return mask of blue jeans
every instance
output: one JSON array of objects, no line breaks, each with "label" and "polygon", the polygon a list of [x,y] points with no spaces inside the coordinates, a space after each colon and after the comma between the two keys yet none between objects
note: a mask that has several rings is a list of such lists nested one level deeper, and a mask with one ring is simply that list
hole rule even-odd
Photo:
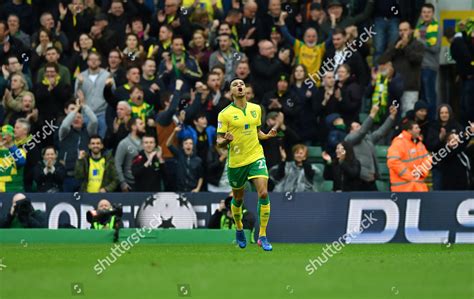
[{"label": "blue jeans", "polygon": [[421,99],[425,100],[429,107],[429,116],[432,120],[436,118],[437,97],[436,90],[436,86],[437,72],[431,69],[423,68],[421,71]]},{"label": "blue jeans", "polygon": [[[103,138],[104,140],[106,133],[107,129],[106,118],[106,113],[104,112],[100,112],[102,113],[97,113],[95,114],[98,120],[98,129],[97,134]],[[89,120],[86,114],[85,113],[83,114],[84,122],[87,125],[89,121]]]},{"label": "blue jeans", "polygon": [[397,18],[385,19],[387,18],[376,17],[374,21],[374,31],[377,33],[374,37],[374,46],[375,50],[374,57],[374,65],[378,65],[378,59],[384,52],[389,45],[396,42],[399,37],[399,33],[398,29],[399,23],[399,19]]},{"label": "blue jeans", "polygon": [[462,81],[461,101],[460,105],[461,111],[461,121],[463,125],[467,125],[469,120],[470,121],[474,121],[474,78],[470,78],[472,79],[467,79]]}]

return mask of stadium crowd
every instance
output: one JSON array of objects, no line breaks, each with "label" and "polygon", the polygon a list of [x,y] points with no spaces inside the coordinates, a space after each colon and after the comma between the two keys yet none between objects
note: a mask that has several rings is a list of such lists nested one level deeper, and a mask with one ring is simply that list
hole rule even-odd
[{"label": "stadium crowd", "polygon": [[[380,173],[376,152],[377,145],[389,146],[386,161],[392,191],[429,191],[427,180],[432,190],[465,190],[474,188],[472,163],[474,157],[474,86],[474,19],[464,20],[454,28],[440,29],[434,5],[420,0],[315,0],[311,1],[241,0],[60,0],[0,0],[0,125],[0,192],[128,192],[132,191],[227,192],[231,190],[227,177],[227,150],[216,146],[217,114],[232,102],[227,82],[236,77],[246,82],[248,100],[263,106],[262,130],[266,132],[278,125],[278,138],[262,141],[273,191],[318,191],[317,180],[333,181],[333,191],[376,191]],[[438,101],[437,88],[442,34],[450,42],[450,54],[455,62],[460,97]],[[320,157],[325,167],[318,168],[308,160],[309,149],[322,146]]]}]

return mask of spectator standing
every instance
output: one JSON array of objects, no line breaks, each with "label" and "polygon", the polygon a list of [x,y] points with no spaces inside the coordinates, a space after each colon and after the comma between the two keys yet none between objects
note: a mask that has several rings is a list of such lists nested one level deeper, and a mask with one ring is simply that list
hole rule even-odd
[{"label": "spectator standing", "polygon": [[421,130],[418,124],[410,120],[404,124],[402,133],[395,138],[388,150],[387,159],[387,163],[390,173],[391,192],[428,192],[428,187],[424,181],[429,174],[431,167],[431,158],[422,141]]},{"label": "spectator standing", "polygon": [[424,46],[425,51],[423,57],[421,73],[421,99],[425,100],[428,104],[429,108],[428,112],[431,119],[435,118],[437,103],[436,85],[437,75],[439,68],[440,38],[438,38],[439,34],[438,23],[434,18],[435,8],[432,3],[425,3],[422,7],[420,18],[415,31],[415,36]]},{"label": "spectator standing", "polygon": [[18,177],[19,173],[18,172],[26,163],[26,154],[23,150],[18,148],[14,141],[14,128],[8,124],[1,127],[0,138],[0,192],[20,192],[24,190],[23,181],[23,176]]},{"label": "spectator standing", "polygon": [[194,153],[194,144],[193,139],[189,137],[183,140],[181,149],[178,149],[171,143],[176,134],[182,130],[181,126],[177,126],[169,137],[166,144],[169,149],[173,154],[177,161],[178,165],[176,181],[177,179],[177,192],[200,192],[204,181],[202,160]]},{"label": "spectator standing", "polygon": [[43,157],[42,161],[35,166],[34,173],[34,179],[36,183],[38,192],[54,193],[63,191],[63,181],[66,174],[66,171],[64,167],[57,159],[57,153],[56,149],[52,146],[47,146],[42,150]]},{"label": "spectator standing", "polygon": [[374,123],[374,121],[379,111],[379,106],[373,106],[368,117],[362,124],[355,122],[351,123],[350,133],[345,137],[345,141],[349,144],[353,146],[355,157],[361,164],[359,191],[377,191],[376,181],[379,177],[377,158],[375,150],[375,144],[390,132],[390,129],[394,126],[397,113],[398,112],[395,106],[390,106],[390,114],[381,126],[373,132],[370,131]]},{"label": "spectator standing", "polygon": [[406,21],[399,24],[399,39],[395,44],[390,46],[380,58],[379,63],[385,63],[389,61],[392,61],[395,71],[400,73],[404,81],[404,92],[401,99],[401,113],[403,117],[409,110],[413,109],[415,103],[419,97],[421,71],[421,67],[424,55],[425,47],[421,42],[414,38],[413,34],[413,30],[410,24]]},{"label": "spectator standing", "polygon": [[139,118],[132,118],[128,124],[129,130],[130,132],[128,136],[120,142],[117,148],[115,156],[115,164],[120,185],[121,192],[127,192],[134,191],[135,178],[132,173],[132,164],[133,160],[138,154],[142,150],[141,139],[145,132],[145,123]]},{"label": "spectator standing", "polygon": [[118,185],[118,180],[113,155],[110,153],[103,155],[104,145],[101,137],[97,135],[92,135],[89,139],[88,149],[90,154],[83,150],[79,152],[79,156],[75,166],[75,175],[76,179],[81,180],[81,185],[80,192],[95,193],[114,192]]},{"label": "spectator standing", "polygon": [[162,192],[164,184],[163,181],[166,174],[165,164],[165,160],[163,159],[161,147],[157,146],[156,138],[154,136],[146,135],[142,138],[142,149],[133,161],[132,168],[132,173],[135,179],[135,192]]}]

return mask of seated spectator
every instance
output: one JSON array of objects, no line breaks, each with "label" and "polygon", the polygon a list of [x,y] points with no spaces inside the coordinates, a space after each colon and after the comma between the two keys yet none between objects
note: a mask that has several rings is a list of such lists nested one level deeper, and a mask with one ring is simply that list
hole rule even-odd
[{"label": "seated spectator", "polygon": [[[221,200],[218,208],[214,212],[211,216],[209,220],[208,228],[213,229],[235,229],[235,222],[232,215],[231,206],[232,196],[229,196],[225,199]],[[242,217],[243,229],[250,230],[253,234],[255,226],[255,217],[252,212],[248,211],[243,204],[242,211]]]},{"label": "seated spectator", "polygon": [[181,149],[176,148],[172,143],[172,141],[176,134],[182,130],[181,126],[177,126],[169,137],[166,144],[168,148],[173,154],[177,161],[178,165],[176,181],[177,180],[177,192],[200,192],[204,181],[202,160],[194,153],[194,144],[193,139],[189,137],[183,140]]},{"label": "seated spectator", "polygon": [[20,192],[24,190],[23,179],[23,172],[19,173],[18,171],[23,168],[26,163],[26,154],[23,150],[18,148],[14,141],[14,128],[9,125],[5,125],[1,128],[0,137],[0,192]]},{"label": "seated spectator", "polygon": [[[470,134],[464,134],[468,136],[459,135],[463,132],[456,131],[452,131],[446,134],[444,147],[442,148],[447,150],[447,155],[440,160],[439,167],[440,173],[442,173],[441,180],[441,188],[436,190],[466,190],[470,189],[473,177],[471,173],[472,169],[471,162],[465,152],[470,139],[472,138]],[[474,134],[474,125],[470,125],[470,133]],[[464,138],[467,140],[460,140]]]},{"label": "seated spectator", "polygon": [[164,186],[163,180],[166,175],[165,160],[163,159],[161,147],[157,146],[157,142],[155,136],[149,135],[145,135],[142,139],[142,149],[133,161],[132,168],[132,173],[135,179],[135,192],[159,192],[163,191],[162,185]]},{"label": "seated spectator", "polygon": [[337,143],[335,159],[333,160],[330,155],[324,152],[323,154],[323,158],[332,171],[333,185],[333,191],[337,192],[341,192],[359,191],[361,183],[360,175],[361,171],[361,165],[355,156],[352,145],[344,141],[345,142]]},{"label": "seated spectator", "polygon": [[[103,199],[98,202],[97,209],[95,210],[88,211],[86,215],[88,223],[91,223],[91,229],[95,229],[100,230],[104,229],[106,230],[113,229],[117,229],[123,226],[122,220],[121,220],[123,213],[121,206],[113,206],[107,199]],[[117,236],[114,237],[117,238]]]},{"label": "seated spectator", "polygon": [[210,192],[231,192],[232,190],[229,183],[227,172],[227,165],[228,149],[226,148],[218,147],[217,145],[213,145],[208,152],[206,172],[207,176],[207,190]]},{"label": "seated spectator", "polygon": [[33,101],[32,104],[33,109],[35,106],[35,95],[28,91],[28,86],[24,76],[20,73],[16,73],[11,76],[11,83],[10,88],[5,90],[3,97],[3,105],[6,111],[6,117],[3,123],[9,123],[15,112],[21,112],[23,106],[22,102],[24,96],[29,95]]},{"label": "seated spectator", "polygon": [[81,181],[80,192],[97,193],[114,192],[118,185],[118,180],[113,155],[109,152],[108,154],[104,154],[104,145],[100,136],[96,135],[92,135],[89,139],[88,150],[89,148],[89,155],[85,150],[80,150],[78,159],[75,165],[75,178]]},{"label": "seated spectator", "polygon": [[47,146],[42,150],[43,159],[40,163],[35,166],[34,173],[34,180],[37,186],[37,191],[40,192],[54,193],[63,191],[63,182],[66,172],[64,167],[57,159],[57,153],[56,149],[52,146]]},{"label": "seated spectator", "polygon": [[316,191],[313,185],[313,179],[315,175],[315,172],[312,168],[311,164],[307,161],[308,149],[305,145],[297,144],[292,148],[293,157],[293,161],[287,161],[287,156],[283,147],[280,147],[281,160],[279,164],[271,169],[272,177],[275,184],[274,192],[303,192]]},{"label": "seated spectator", "polygon": [[377,191],[376,181],[379,177],[377,158],[375,150],[375,144],[390,132],[391,128],[394,126],[398,109],[394,106],[390,106],[390,115],[384,122],[382,126],[373,132],[370,131],[379,112],[379,106],[373,106],[367,119],[361,124],[357,122],[352,122],[349,134],[345,137],[345,141],[353,146],[355,157],[361,164],[360,179],[361,180],[359,190],[362,191]]},{"label": "seated spectator", "polygon": [[121,192],[129,192],[135,190],[135,179],[132,173],[132,162],[142,149],[142,137],[145,133],[145,123],[139,118],[131,118],[128,123],[129,135],[119,143],[115,154],[115,164],[120,185]]},{"label": "seated spectator", "polygon": [[[74,175],[75,165],[78,158],[78,152],[87,150],[89,139],[89,137],[97,134],[98,121],[95,115],[89,106],[85,104],[84,97],[82,92],[78,92],[78,99],[76,103],[70,102],[65,110],[66,116],[60,125],[58,137],[59,137],[59,160],[65,165],[66,173],[63,185],[64,192],[76,192],[80,185],[79,181],[75,179]],[[89,122],[86,127],[84,123],[83,113],[88,116]]]},{"label": "seated spectator", "polygon": [[32,205],[31,200],[21,193],[18,193],[13,196],[12,201],[12,205],[6,219],[0,222],[0,228],[47,228],[47,219],[45,214],[39,210],[35,210]]},{"label": "seated spectator", "polygon": [[390,173],[391,192],[428,192],[428,187],[424,181],[429,174],[431,167],[432,160],[422,141],[421,130],[418,124],[412,120],[408,120],[403,125],[403,130],[401,134],[394,138],[391,145],[388,150],[387,159],[387,163]]}]

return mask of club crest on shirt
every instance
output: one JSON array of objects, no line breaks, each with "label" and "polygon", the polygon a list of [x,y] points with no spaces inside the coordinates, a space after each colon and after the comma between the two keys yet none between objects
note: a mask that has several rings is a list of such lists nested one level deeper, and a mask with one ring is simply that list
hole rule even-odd
[{"label": "club crest on shirt", "polygon": [[257,118],[257,114],[255,110],[253,110],[252,109],[251,114],[253,118]]},{"label": "club crest on shirt", "polygon": [[234,115],[233,118],[234,120],[238,120],[239,119],[237,115]]}]

